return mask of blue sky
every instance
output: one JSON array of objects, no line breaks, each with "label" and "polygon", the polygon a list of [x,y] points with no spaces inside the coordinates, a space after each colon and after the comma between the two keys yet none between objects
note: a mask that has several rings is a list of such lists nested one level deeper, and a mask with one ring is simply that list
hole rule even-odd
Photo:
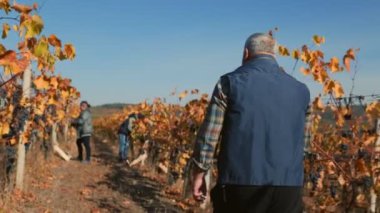
[{"label": "blue sky", "polygon": [[[70,0],[60,1],[52,0],[40,0],[39,3],[44,3],[41,14],[45,22],[44,34],[55,33],[64,42],[71,42],[76,46],[77,58],[71,62],[60,62],[56,68],[64,75],[73,79],[73,83],[81,92],[83,98],[95,105],[116,102],[135,103],[146,99],[151,100],[155,97],[168,97],[175,87],[179,91],[196,88],[210,94],[219,76],[240,66],[243,43],[250,34],[256,32],[265,32],[275,27],[279,27],[276,37],[280,43],[292,48],[299,47],[305,44],[311,44],[311,37],[315,34],[326,36],[326,44],[321,47],[327,56],[342,56],[348,48],[361,48],[358,58],[358,72],[355,93],[360,94],[380,93],[379,80],[380,80],[378,55],[380,50],[380,1],[372,0],[361,1],[353,0],[329,1],[299,0],[290,1],[214,0],[193,0],[189,1],[179,0]],[[308,85],[315,96],[321,87],[308,77],[303,76],[297,70],[293,76]],[[343,82],[346,90],[350,89],[350,74],[340,74],[336,77]],[[294,60],[280,58],[279,62],[291,73]]]}]

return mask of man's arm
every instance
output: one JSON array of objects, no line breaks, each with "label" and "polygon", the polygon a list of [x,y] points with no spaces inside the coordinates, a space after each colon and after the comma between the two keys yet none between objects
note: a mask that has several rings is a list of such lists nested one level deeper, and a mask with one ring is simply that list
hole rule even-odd
[{"label": "man's arm", "polygon": [[211,167],[216,147],[218,143],[224,120],[224,117],[227,105],[227,96],[228,84],[226,79],[221,78],[216,85],[209,105],[207,111],[204,121],[201,127],[198,132],[195,143],[192,160],[196,166],[194,171],[193,184],[194,182],[193,191],[193,195],[196,200],[202,200],[202,196],[205,196],[204,185],[204,176],[207,170]]}]

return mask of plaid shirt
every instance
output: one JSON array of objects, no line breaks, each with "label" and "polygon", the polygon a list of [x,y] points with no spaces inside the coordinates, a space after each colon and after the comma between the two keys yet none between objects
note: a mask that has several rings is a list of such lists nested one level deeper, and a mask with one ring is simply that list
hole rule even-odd
[{"label": "plaid shirt", "polygon": [[306,113],[305,126],[304,143],[305,146],[304,149],[305,152],[310,152],[310,144],[312,136],[311,132],[312,118],[311,114],[312,114],[311,110],[311,106],[309,106]]},{"label": "plaid shirt", "polygon": [[224,117],[227,105],[226,87],[222,88],[222,82],[223,81],[219,80],[216,85],[210,101],[204,121],[197,135],[193,155],[193,162],[202,170],[208,170],[211,166],[217,143],[218,143],[224,120]]},{"label": "plaid shirt", "polygon": [[[210,103],[208,107],[204,122],[200,128],[197,135],[193,155],[193,161],[198,168],[202,170],[207,171],[212,166],[214,154],[216,150],[216,147],[219,141],[220,134],[222,129],[227,105],[227,96],[228,92],[226,89],[229,87],[220,79],[217,83],[213,92]],[[310,140],[311,136],[310,131],[311,119],[310,107],[306,113],[305,134],[304,140],[305,144],[305,151],[308,151],[310,144]]]}]

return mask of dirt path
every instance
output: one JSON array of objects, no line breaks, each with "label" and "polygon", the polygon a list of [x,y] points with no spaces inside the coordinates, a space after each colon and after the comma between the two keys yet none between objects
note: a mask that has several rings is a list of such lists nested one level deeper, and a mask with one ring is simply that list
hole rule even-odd
[{"label": "dirt path", "polygon": [[[49,169],[44,172],[30,172],[31,176],[26,179],[27,193],[22,196],[23,201],[21,205],[14,207],[16,211],[23,212],[90,212],[94,213],[103,212],[182,212],[174,203],[163,195],[163,186],[146,178],[141,176],[137,170],[129,168],[125,165],[117,162],[116,147],[100,141],[95,138],[92,143],[93,158],[91,164],[84,164],[78,161],[65,162],[56,156],[52,157]],[[72,144],[65,147],[70,149],[70,153],[76,153],[75,146]]]}]

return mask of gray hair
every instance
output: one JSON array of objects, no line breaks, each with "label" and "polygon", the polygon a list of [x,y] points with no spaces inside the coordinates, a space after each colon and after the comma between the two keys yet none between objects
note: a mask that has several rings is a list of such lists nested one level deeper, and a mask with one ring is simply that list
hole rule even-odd
[{"label": "gray hair", "polygon": [[247,41],[246,39],[245,48],[247,48],[250,54],[251,53],[255,53],[260,52],[275,53],[275,50],[276,42],[274,38],[268,34],[264,33],[255,33],[248,37]]}]

